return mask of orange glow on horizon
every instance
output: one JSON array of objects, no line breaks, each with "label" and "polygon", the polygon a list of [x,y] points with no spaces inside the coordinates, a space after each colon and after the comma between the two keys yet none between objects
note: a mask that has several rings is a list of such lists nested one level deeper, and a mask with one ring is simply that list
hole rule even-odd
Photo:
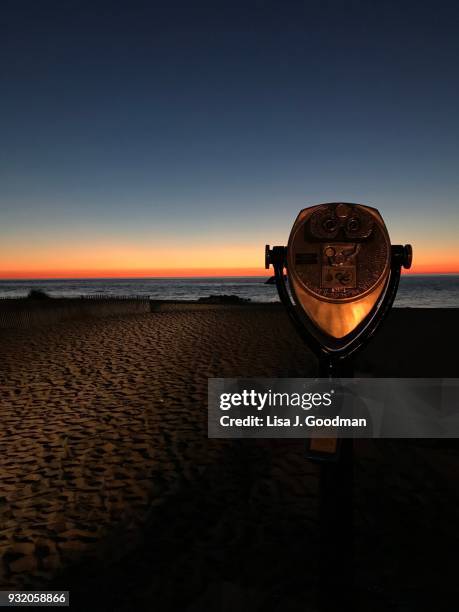
[{"label": "orange glow on horizon", "polygon": [[411,269],[407,270],[402,269],[402,273],[407,274],[459,274],[459,265],[451,265],[439,266],[435,264],[420,264],[422,265],[413,266]]},{"label": "orange glow on horizon", "polygon": [[[246,244],[209,243],[195,244],[159,244],[151,245],[115,244],[109,241],[98,244],[91,243],[87,244],[67,242],[56,244],[44,240],[43,244],[33,245],[33,249],[22,244],[0,245],[0,279],[24,279],[103,278],[190,277],[271,276],[274,269],[264,270],[264,244],[257,242]],[[438,249],[427,243],[414,248],[413,269],[404,272],[411,274],[428,274],[459,273],[459,253],[456,248]]]},{"label": "orange glow on horizon", "polygon": [[128,278],[179,278],[190,277],[259,276],[270,276],[274,272],[261,268],[188,268],[184,269],[127,269],[115,270],[111,269],[95,270],[73,270],[13,271],[0,271],[0,279],[8,280],[63,279]]},{"label": "orange glow on horizon", "polygon": [[[0,280],[78,279],[121,278],[178,278],[201,277],[237,277],[264,276],[268,277],[273,275],[273,268],[267,270],[261,267],[248,267],[246,268],[200,268],[146,269],[62,269],[36,270],[22,270],[0,271]],[[459,274],[459,266],[452,265],[420,264],[409,270],[401,270],[405,274]]]}]

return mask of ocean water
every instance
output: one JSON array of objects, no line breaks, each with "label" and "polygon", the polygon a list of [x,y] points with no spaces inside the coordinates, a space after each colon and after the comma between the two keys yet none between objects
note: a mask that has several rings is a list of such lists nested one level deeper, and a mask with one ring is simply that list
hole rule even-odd
[{"label": "ocean water", "polygon": [[[122,296],[137,295],[148,296],[152,299],[193,300],[215,294],[228,294],[250,299],[254,302],[274,302],[279,301],[275,285],[265,285],[266,277],[227,277],[225,278],[155,278],[129,279],[84,279],[52,280],[0,280],[0,297],[17,297],[26,296],[31,289],[40,289],[55,297],[75,297],[98,294],[110,296]],[[430,307],[438,307],[459,308],[459,275],[411,275],[402,277],[395,304],[400,307],[413,307],[417,308]]]}]

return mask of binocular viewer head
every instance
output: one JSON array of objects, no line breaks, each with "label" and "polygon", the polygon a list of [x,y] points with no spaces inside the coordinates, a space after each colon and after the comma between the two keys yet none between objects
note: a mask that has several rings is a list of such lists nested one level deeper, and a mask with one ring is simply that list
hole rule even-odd
[{"label": "binocular viewer head", "polygon": [[392,247],[384,221],[377,210],[368,206],[340,202],[316,205],[302,210],[293,224],[287,247],[266,248],[266,266],[274,265],[278,289],[285,304],[279,282],[284,282],[283,267],[287,270],[288,283],[297,319],[315,338],[323,350],[339,352],[363,333],[367,323],[390,308],[396,293],[401,266],[409,268],[411,264],[412,252],[410,245]]}]

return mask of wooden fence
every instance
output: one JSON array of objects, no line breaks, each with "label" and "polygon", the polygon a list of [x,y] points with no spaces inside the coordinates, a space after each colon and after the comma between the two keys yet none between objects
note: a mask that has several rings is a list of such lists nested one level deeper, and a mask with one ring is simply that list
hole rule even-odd
[{"label": "wooden fence", "polygon": [[150,305],[149,296],[108,296],[102,295],[81,296],[77,298],[44,298],[40,299],[20,298],[0,298],[0,328],[25,328],[40,325],[47,325],[66,320],[79,319],[89,317],[99,317],[150,312]]}]

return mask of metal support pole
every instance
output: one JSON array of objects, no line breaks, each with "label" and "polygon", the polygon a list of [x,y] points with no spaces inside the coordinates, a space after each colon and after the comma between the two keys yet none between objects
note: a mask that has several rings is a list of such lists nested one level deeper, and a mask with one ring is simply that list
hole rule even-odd
[{"label": "metal support pole", "polygon": [[[353,439],[341,439],[340,444],[340,452],[336,461],[325,461],[320,463],[319,508],[319,609],[324,612],[340,610],[353,610],[354,591],[353,586]],[[319,365],[319,376],[325,378],[337,376],[352,377],[352,365],[349,360],[336,365],[327,358],[323,358]]]},{"label": "metal support pole", "polygon": [[323,462],[320,467],[320,493],[319,510],[320,540],[319,567],[319,609],[324,612],[340,610],[353,610],[354,591],[353,586],[353,497],[352,493],[353,483],[353,439],[343,439],[341,442],[340,455],[337,461]]}]

